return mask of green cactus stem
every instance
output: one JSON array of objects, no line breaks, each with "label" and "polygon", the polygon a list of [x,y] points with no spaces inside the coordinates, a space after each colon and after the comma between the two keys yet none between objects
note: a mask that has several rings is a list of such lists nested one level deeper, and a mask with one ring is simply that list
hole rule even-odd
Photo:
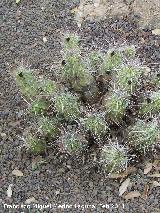
[{"label": "green cactus stem", "polygon": [[32,73],[31,70],[26,69],[23,67],[21,67],[16,70],[16,80],[17,84],[19,87],[22,93],[23,94],[27,97],[33,97],[37,95],[38,94],[38,90],[39,88],[38,83],[37,83],[35,78]]},{"label": "green cactus stem", "polygon": [[128,92],[128,94],[134,93],[135,90],[139,83],[139,80],[143,71],[141,70],[143,69],[136,69],[130,66],[126,66],[122,68],[116,72],[115,77],[114,83],[117,87],[118,88],[120,89]]},{"label": "green cactus stem", "polygon": [[160,137],[160,130],[158,126],[157,121],[154,121],[146,122],[142,120],[138,120],[134,125],[128,128],[128,136],[127,140],[128,144],[136,150],[144,153],[155,146],[157,142],[159,137]]},{"label": "green cactus stem", "polygon": [[58,126],[56,125],[58,125],[58,121],[54,118],[50,119],[46,117],[44,117],[40,119],[39,123],[39,127],[40,133],[41,131],[43,135],[46,136],[50,138],[53,137],[51,138],[56,138],[58,136],[59,132]]},{"label": "green cactus stem", "polygon": [[83,124],[85,129],[88,131],[94,136],[98,138],[100,138],[106,134],[109,130],[109,129],[106,123],[104,118],[102,116],[95,114],[97,115],[92,115],[86,118],[85,117],[82,121],[82,125]]},{"label": "green cactus stem", "polygon": [[116,91],[112,92],[106,96],[105,97],[103,101],[104,108],[105,106],[107,120],[111,120],[113,122],[117,123],[121,122],[123,117],[124,117],[126,110],[127,105],[128,107],[129,101],[128,96],[124,93],[120,91]]},{"label": "green cactus stem", "polygon": [[30,107],[30,111],[36,115],[40,114],[44,114],[48,108],[49,107],[49,103],[45,100],[41,99],[38,99],[32,102]]},{"label": "green cactus stem", "polygon": [[135,47],[133,46],[129,46],[131,47],[126,47],[124,50],[124,55],[129,59],[131,59],[135,57],[136,51]]},{"label": "green cactus stem", "polygon": [[53,95],[56,91],[57,93],[57,89],[56,82],[55,82],[51,80],[45,80],[41,82],[41,86],[40,87],[44,94],[49,95]]},{"label": "green cactus stem", "polygon": [[94,78],[93,77],[88,71],[84,65],[79,57],[80,56],[70,55],[66,57],[66,63],[63,68],[61,72],[60,76],[62,80],[63,81],[69,83],[72,88],[76,91],[81,91],[83,88],[92,83]]},{"label": "green cactus stem", "polygon": [[59,140],[59,144],[61,148],[62,151],[71,155],[75,155],[79,154],[86,149],[88,143],[86,139],[81,134],[73,132],[67,132],[69,133],[65,133]]},{"label": "green cactus stem", "polygon": [[75,120],[75,119],[79,118],[80,114],[79,105],[78,106],[78,101],[77,97],[69,93],[62,93],[58,95],[57,96],[55,99],[55,105],[56,113],[57,111],[58,115],[62,115],[64,118],[65,119],[71,121]]},{"label": "green cactus stem", "polygon": [[139,113],[142,115],[146,115],[148,114],[153,115],[160,112],[160,89],[159,91],[153,92],[152,92],[148,98],[147,97],[143,103],[142,102],[140,106]]},{"label": "green cactus stem", "polygon": [[45,152],[46,146],[45,142],[43,140],[39,139],[34,136],[30,135],[28,135],[28,137],[26,139],[26,145],[29,150],[34,154],[41,154]]},{"label": "green cactus stem", "polygon": [[112,70],[115,70],[121,65],[122,61],[121,55],[119,51],[112,51],[112,52],[107,54],[107,56],[105,56],[101,67],[100,69],[100,73],[102,74],[106,74],[111,73]]},{"label": "green cactus stem", "polygon": [[100,159],[100,163],[105,171],[109,173],[115,172],[116,173],[121,172],[121,171],[126,169],[129,160],[127,154],[127,150],[124,146],[120,145],[117,143],[111,143],[108,145],[104,146],[101,150]]}]

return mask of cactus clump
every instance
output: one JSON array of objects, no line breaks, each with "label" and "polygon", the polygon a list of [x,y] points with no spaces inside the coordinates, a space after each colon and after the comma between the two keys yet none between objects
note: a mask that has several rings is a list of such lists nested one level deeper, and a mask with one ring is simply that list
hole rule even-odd
[{"label": "cactus clump", "polygon": [[58,125],[58,121],[55,119],[54,118],[50,119],[46,117],[44,117],[40,119],[39,124],[39,131],[43,133],[41,134],[50,138],[56,138],[58,136],[59,132]]},{"label": "cactus clump", "polygon": [[87,143],[87,141],[80,133],[72,132],[67,132],[69,133],[64,133],[64,134],[59,140],[59,146],[61,147],[62,151],[71,155],[75,155],[79,154],[86,149],[88,141]]},{"label": "cactus clump", "polygon": [[142,120],[138,120],[133,126],[128,128],[128,140],[127,140],[131,147],[134,147],[134,149],[140,152],[141,152],[145,153],[148,149],[153,148],[156,144],[160,135],[160,131],[157,122],[155,121],[146,122]]},{"label": "cactus clump", "polygon": [[104,169],[105,170],[110,173],[115,172],[117,172],[116,173],[126,169],[127,168],[127,164],[129,160],[127,154],[127,150],[124,146],[120,145],[117,143],[112,143],[108,145],[106,145],[101,149],[100,158],[100,163]]},{"label": "cactus clump", "polygon": [[159,91],[153,92],[152,92],[148,98],[146,98],[144,102],[140,104],[140,106],[139,113],[143,115],[149,115],[147,114],[153,115],[160,112],[160,89]]},{"label": "cactus clump", "polygon": [[[90,149],[88,153],[95,151],[98,157],[100,148],[100,163],[107,172],[117,172],[125,169],[128,162],[128,153],[141,154],[157,144],[160,132],[159,123],[155,120],[148,122],[148,115],[155,117],[159,115],[160,109],[159,73],[154,73],[154,80],[152,77],[152,70],[141,67],[139,61],[135,58],[136,52],[134,46],[109,50],[107,54],[94,52],[92,53],[84,52],[82,54],[78,37],[74,35],[68,35],[65,39],[62,60],[62,66],[56,73],[54,81],[41,79],[40,76],[35,77],[31,71],[24,68],[18,68],[16,75],[16,80],[23,94],[27,97],[25,100],[29,105],[33,118],[40,122],[36,126],[37,130],[35,136],[29,135],[27,142],[28,146],[32,153],[38,154],[43,152],[50,147],[47,142],[52,143],[57,151],[71,155],[76,156],[86,149]],[[113,138],[117,137],[117,141],[121,141],[121,146],[113,140],[109,145],[107,137]],[[136,121],[136,117],[143,114],[143,120]],[[144,97],[144,96],[149,90],[149,98]],[[127,148],[129,146],[130,150],[124,147],[126,141]],[[140,95],[143,90],[143,97]],[[125,118],[129,118],[129,121]]]},{"label": "cactus clump", "polygon": [[112,120],[110,121],[115,122],[117,123],[121,122],[121,121],[125,114],[126,108],[127,107],[129,102],[126,94],[120,91],[115,91],[113,92],[112,92],[104,98],[103,102],[104,108],[105,106],[107,120]]},{"label": "cactus clump", "polygon": [[77,97],[69,93],[62,93],[58,95],[57,95],[55,99],[55,109],[58,114],[58,115],[62,115],[64,118],[65,119],[69,121],[72,121],[78,118],[79,118],[80,114],[79,106]]},{"label": "cactus clump", "polygon": [[29,134],[26,139],[26,145],[29,150],[34,154],[41,154],[45,152],[46,146],[45,142],[42,140],[37,138],[37,137],[30,134]]}]

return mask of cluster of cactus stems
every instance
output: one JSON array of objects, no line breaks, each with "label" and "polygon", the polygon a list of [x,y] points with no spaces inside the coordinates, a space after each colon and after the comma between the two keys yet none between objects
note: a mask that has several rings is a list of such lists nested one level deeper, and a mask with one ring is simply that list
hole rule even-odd
[{"label": "cluster of cactus stems", "polygon": [[[143,78],[143,69],[135,66],[134,59],[136,60],[136,50],[134,46],[110,50],[105,54],[93,52],[84,57],[81,54],[78,37],[74,35],[69,35],[65,38],[64,45],[64,53],[62,61],[62,66],[55,81],[46,79],[42,80],[37,77],[34,72],[23,67],[17,68],[15,78],[21,92],[28,102],[29,112],[37,116],[37,130],[34,134],[30,132],[26,140],[27,146],[32,153],[37,154],[42,153],[47,150],[47,141],[51,141],[58,147],[60,152],[75,156],[85,150],[89,149],[92,143],[99,147],[100,153],[99,162],[108,173],[113,172],[118,172],[126,168],[130,158],[128,153],[138,152],[145,153],[157,145],[160,136],[159,129],[158,116],[160,112],[160,90],[149,91],[149,98],[144,95],[141,99],[137,96],[137,103],[136,107],[131,105],[133,95],[137,94],[141,88],[141,82]],[[116,138],[111,128],[120,127],[125,122],[123,118],[129,116],[127,111],[128,107],[138,116],[142,116],[137,120],[133,117],[131,125],[125,124],[124,132],[125,136],[119,143],[108,138]],[[159,85],[158,77],[152,81],[153,84]],[[153,121],[148,122],[148,116],[154,115]],[[73,126],[72,130],[68,130],[68,126]],[[88,107],[92,110],[88,114]],[[96,114],[93,109],[96,109]]]}]

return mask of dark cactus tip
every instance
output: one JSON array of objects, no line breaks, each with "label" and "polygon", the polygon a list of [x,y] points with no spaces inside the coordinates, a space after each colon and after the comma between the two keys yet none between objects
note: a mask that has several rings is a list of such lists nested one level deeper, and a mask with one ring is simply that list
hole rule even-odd
[{"label": "dark cactus tip", "polygon": [[70,37],[67,37],[66,40],[68,43],[70,41]]}]

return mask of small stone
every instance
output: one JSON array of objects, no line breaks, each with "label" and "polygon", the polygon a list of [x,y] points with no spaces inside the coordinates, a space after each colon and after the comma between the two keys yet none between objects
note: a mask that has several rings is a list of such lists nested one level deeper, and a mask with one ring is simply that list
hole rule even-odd
[{"label": "small stone", "polygon": [[98,7],[99,5],[99,3],[94,3],[94,7]]},{"label": "small stone", "polygon": [[128,4],[132,4],[134,0],[126,0],[124,1]]},{"label": "small stone", "polygon": [[61,167],[58,171],[59,174],[61,174],[65,172],[66,171],[62,168]]},{"label": "small stone", "polygon": [[106,8],[102,5],[98,6],[97,9],[96,7],[94,11],[95,15],[95,16],[100,17],[104,17],[106,13]]},{"label": "small stone", "polygon": [[17,117],[20,118],[24,115],[24,113],[22,109],[21,111],[17,112]]},{"label": "small stone", "polygon": [[11,198],[12,196],[12,188],[13,184],[9,184],[9,186],[7,190],[7,194],[8,198]]},{"label": "small stone", "polygon": [[101,191],[101,195],[103,196],[106,195],[106,191]]},{"label": "small stone", "polygon": [[70,169],[71,169],[71,166],[70,165],[66,165],[67,168]]},{"label": "small stone", "polygon": [[111,201],[112,203],[113,198],[111,197],[109,197],[107,201],[110,203]]},{"label": "small stone", "polygon": [[56,192],[55,190],[55,195],[59,195],[60,193],[61,192],[57,190]]},{"label": "small stone", "polygon": [[152,29],[152,34],[156,35],[160,35],[160,29],[154,29],[153,31]]},{"label": "small stone", "polygon": [[30,204],[36,202],[36,199],[33,197],[30,198],[25,201],[25,204]]},{"label": "small stone", "polygon": [[96,196],[98,192],[98,190],[93,190],[93,195]]},{"label": "small stone", "polygon": [[103,182],[101,180],[99,184],[101,186],[103,186]]},{"label": "small stone", "polygon": [[84,17],[86,17],[91,13],[94,11],[94,6],[90,4],[86,4],[88,5],[85,5],[84,9],[83,13],[84,11]]},{"label": "small stone", "polygon": [[89,182],[90,189],[91,187],[92,189],[94,185],[93,182]]},{"label": "small stone", "polygon": [[21,177],[23,176],[23,173],[19,170],[16,169],[12,171],[12,174],[16,176]]},{"label": "small stone", "polygon": [[74,192],[79,193],[80,192],[79,188],[74,188]]},{"label": "small stone", "polygon": [[79,28],[81,27],[81,23],[79,23],[77,24]]},{"label": "small stone", "polygon": [[143,75],[144,74],[146,76],[148,76],[149,73],[151,73],[151,69],[148,67],[144,67]]},{"label": "small stone", "polygon": [[47,38],[45,37],[43,37],[43,42],[46,43],[47,42]]},{"label": "small stone", "polygon": [[6,138],[7,134],[6,136],[6,133],[2,133],[0,134],[2,138]]}]

